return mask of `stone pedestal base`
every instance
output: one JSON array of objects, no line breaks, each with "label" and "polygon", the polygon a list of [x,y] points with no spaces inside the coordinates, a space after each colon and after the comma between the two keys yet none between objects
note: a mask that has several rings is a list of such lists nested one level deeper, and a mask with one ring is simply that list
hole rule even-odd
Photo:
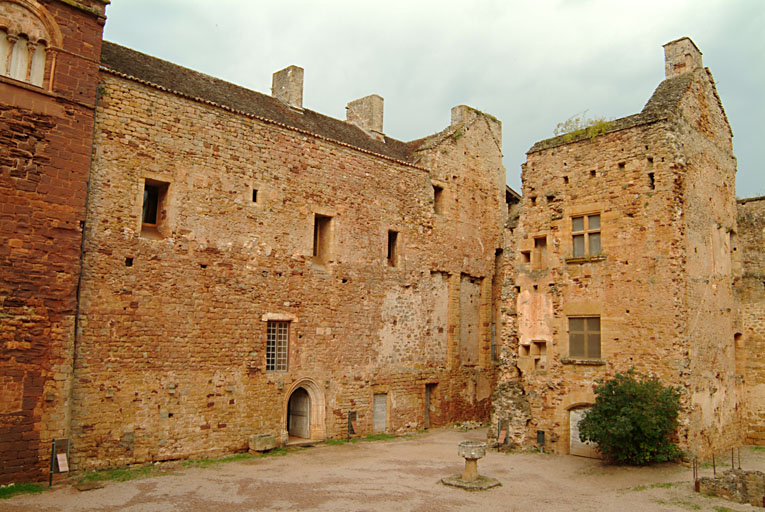
[{"label": "stone pedestal base", "polygon": [[441,481],[442,484],[461,488],[467,490],[476,491],[489,489],[494,487],[501,486],[501,483],[496,479],[478,475],[473,481],[466,481],[462,479],[462,475],[459,474],[444,478]]}]

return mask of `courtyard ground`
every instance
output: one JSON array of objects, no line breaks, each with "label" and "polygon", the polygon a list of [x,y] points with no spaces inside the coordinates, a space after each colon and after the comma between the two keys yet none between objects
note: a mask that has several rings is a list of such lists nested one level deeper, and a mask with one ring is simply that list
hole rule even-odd
[{"label": "courtyard ground", "polygon": [[[613,467],[592,459],[536,453],[505,454],[490,450],[479,462],[479,473],[501,480],[503,486],[482,492],[470,492],[440,484],[441,477],[461,472],[465,462],[457,454],[457,444],[463,440],[485,440],[486,429],[463,432],[452,429],[439,430],[388,440],[319,446],[291,451],[286,455],[243,459],[217,464],[202,462],[194,464],[168,463],[156,466],[147,478],[126,481],[106,480],[102,488],[82,492],[70,484],[60,484],[40,494],[18,496],[0,501],[0,512],[64,511],[143,511],[152,512],[211,511],[240,512],[256,510],[375,511],[620,511],[750,511],[763,509],[693,493],[690,468],[673,463],[649,467]],[[745,447],[741,452],[742,468],[765,470],[765,451]],[[702,475],[712,474],[711,467],[702,466]]]}]

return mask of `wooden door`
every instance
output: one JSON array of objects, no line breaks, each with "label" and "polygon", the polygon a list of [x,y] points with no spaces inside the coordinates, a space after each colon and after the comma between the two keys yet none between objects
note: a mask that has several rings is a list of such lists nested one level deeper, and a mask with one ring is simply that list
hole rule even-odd
[{"label": "wooden door", "polygon": [[299,388],[294,391],[289,400],[288,407],[288,429],[289,435],[304,438],[310,438],[310,398],[307,392],[304,388]]},{"label": "wooden door", "polygon": [[585,411],[587,411],[587,408],[582,408],[578,409],[569,410],[570,432],[570,454],[580,456],[592,458],[601,458],[600,452],[597,449],[597,445],[594,443],[580,441],[578,423],[583,419]]},{"label": "wooden door", "polygon": [[387,404],[387,394],[374,394],[373,413],[373,432],[385,432],[386,428]]}]

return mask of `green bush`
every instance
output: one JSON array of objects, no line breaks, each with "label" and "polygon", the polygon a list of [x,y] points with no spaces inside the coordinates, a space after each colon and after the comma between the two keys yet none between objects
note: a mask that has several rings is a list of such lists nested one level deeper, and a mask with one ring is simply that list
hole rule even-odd
[{"label": "green bush", "polygon": [[680,388],[663,386],[658,379],[644,376],[636,376],[632,369],[625,374],[617,373],[610,381],[599,380],[595,389],[596,399],[594,406],[587,412],[579,424],[580,440],[595,442],[606,460],[618,463],[637,465],[675,460],[681,453],[679,449],[670,439],[677,426],[677,420],[680,407]]}]

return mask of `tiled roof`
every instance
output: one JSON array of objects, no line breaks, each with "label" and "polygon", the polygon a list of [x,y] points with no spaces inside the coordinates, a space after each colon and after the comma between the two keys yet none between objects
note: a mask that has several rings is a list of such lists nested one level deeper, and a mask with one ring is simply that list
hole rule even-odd
[{"label": "tiled roof", "polygon": [[[606,133],[622,130],[636,126],[651,123],[668,118],[676,111],[683,96],[690,86],[693,80],[693,73],[687,73],[663,80],[659,85],[640,113],[621,118],[611,121]],[[527,153],[532,153],[585,139],[587,135],[583,133],[573,139],[562,135],[540,141],[534,144]]]},{"label": "tiled roof", "polygon": [[136,51],[104,40],[102,47],[101,65],[107,69],[193,98],[215,103],[234,110],[262,118],[369,152],[396,160],[411,162],[410,144],[386,137],[384,142],[372,138],[356,126],[306,109],[298,112],[275,98]]}]

